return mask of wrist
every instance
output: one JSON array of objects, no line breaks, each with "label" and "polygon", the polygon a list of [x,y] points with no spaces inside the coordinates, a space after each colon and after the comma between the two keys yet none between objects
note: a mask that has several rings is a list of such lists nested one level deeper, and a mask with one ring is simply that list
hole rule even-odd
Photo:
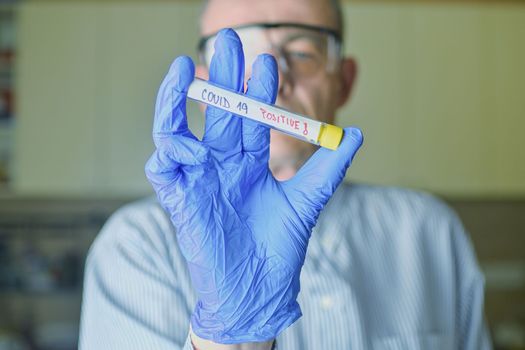
[{"label": "wrist", "polygon": [[[268,303],[255,300],[235,308],[235,314],[221,312],[223,308],[218,309],[208,310],[202,305],[206,305],[199,301],[191,317],[191,326],[193,333],[204,339],[209,340],[221,344],[238,344],[264,342],[274,339],[282,332],[302,316],[299,304],[295,300],[289,301],[293,296],[281,295],[278,306],[274,310],[269,310],[264,306]],[[289,291],[290,294],[294,291]]]},{"label": "wrist", "polygon": [[222,344],[211,341],[200,337],[193,332],[190,324],[190,337],[192,346],[196,350],[272,350],[275,340],[271,340],[263,342],[255,342],[235,344]]}]

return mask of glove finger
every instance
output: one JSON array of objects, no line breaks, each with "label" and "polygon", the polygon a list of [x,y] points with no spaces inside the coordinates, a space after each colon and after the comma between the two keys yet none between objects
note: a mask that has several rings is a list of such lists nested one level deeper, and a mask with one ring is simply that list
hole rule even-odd
[{"label": "glove finger", "polygon": [[[236,33],[231,29],[224,29],[219,32],[214,46],[215,50],[210,66],[209,81],[219,86],[233,90],[237,92],[243,92],[244,80],[244,56],[240,40]],[[238,153],[242,150],[241,127],[241,118],[232,114],[211,106],[208,106],[206,110],[206,120],[203,141],[213,149],[223,152],[225,157]]]},{"label": "glove finger", "polygon": [[[246,95],[253,98],[266,103],[274,104],[277,96],[278,86],[279,82],[278,77],[277,64],[275,58],[268,54],[263,54],[258,56],[253,65],[252,70],[252,74],[249,80]],[[243,117],[242,122],[242,136],[243,150],[246,152],[252,152],[257,154],[259,159],[267,165],[269,157],[270,128],[265,125]]]},{"label": "glove finger", "polygon": [[145,168],[145,172],[148,179],[153,185],[161,186],[173,182],[179,174],[181,167],[187,165],[189,166],[202,164],[208,160],[209,153],[207,147],[200,142],[186,137],[165,137],[159,140],[157,148],[147,162]]},{"label": "glove finger", "polygon": [[153,129],[153,138],[156,146],[159,139],[168,136],[179,135],[193,139],[197,139],[188,128],[186,112],[186,97],[189,86],[194,79],[194,65],[190,57],[185,56],[181,56],[176,58],[172,64],[159,89],[155,107],[155,113]]},{"label": "glove finger", "polygon": [[318,149],[292,179],[283,183],[284,186],[291,203],[310,228],[314,226],[320,212],[333,194],[343,179],[355,155],[363,143],[363,139],[362,132],[357,128],[345,128],[343,139],[337,150],[333,151],[325,148]]}]

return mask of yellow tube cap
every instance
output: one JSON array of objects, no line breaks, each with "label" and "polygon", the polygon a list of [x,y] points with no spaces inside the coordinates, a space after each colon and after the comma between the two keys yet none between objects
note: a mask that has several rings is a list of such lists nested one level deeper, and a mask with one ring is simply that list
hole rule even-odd
[{"label": "yellow tube cap", "polygon": [[326,148],[333,150],[337,149],[341,141],[343,134],[343,129],[340,127],[328,124],[323,124],[320,131],[319,138],[319,145]]}]

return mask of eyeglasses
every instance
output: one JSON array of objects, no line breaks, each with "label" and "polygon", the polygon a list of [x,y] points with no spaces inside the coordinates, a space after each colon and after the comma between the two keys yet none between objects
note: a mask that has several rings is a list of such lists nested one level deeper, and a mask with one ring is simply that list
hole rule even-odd
[{"label": "eyeglasses", "polygon": [[[290,74],[297,78],[309,78],[322,68],[329,72],[333,72],[341,57],[341,38],[338,32],[327,28],[295,23],[259,23],[239,26],[233,28],[237,33],[242,43],[245,57],[245,74],[249,72],[252,64],[260,53],[272,53],[276,58],[280,69],[283,74]],[[214,50],[214,44],[217,37],[217,33],[200,38],[198,49],[201,62],[209,68]]]}]

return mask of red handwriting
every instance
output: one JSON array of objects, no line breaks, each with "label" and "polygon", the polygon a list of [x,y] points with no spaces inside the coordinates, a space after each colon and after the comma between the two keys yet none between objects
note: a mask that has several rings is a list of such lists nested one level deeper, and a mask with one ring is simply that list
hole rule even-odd
[{"label": "red handwriting", "polygon": [[[277,124],[288,126],[295,130],[299,130],[300,126],[300,122],[299,120],[282,114],[278,115],[270,112],[263,108],[259,108],[263,119],[271,121]],[[307,125],[304,121],[304,127],[303,134],[306,135],[308,134]]]}]

